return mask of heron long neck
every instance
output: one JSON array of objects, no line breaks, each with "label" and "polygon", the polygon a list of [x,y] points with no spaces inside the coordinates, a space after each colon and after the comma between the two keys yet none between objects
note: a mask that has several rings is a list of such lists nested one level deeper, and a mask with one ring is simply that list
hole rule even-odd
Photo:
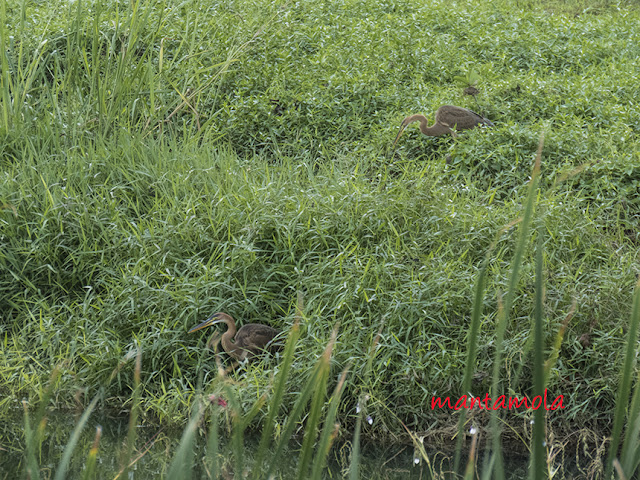
[{"label": "heron long neck", "polygon": [[448,127],[439,123],[435,123],[431,126],[428,126],[428,121],[425,116],[420,114],[416,114],[406,118],[404,122],[405,126],[413,122],[418,121],[420,122],[420,129],[423,134],[429,136],[438,136],[447,134],[451,133],[451,129]]},{"label": "heron long neck", "polygon": [[243,349],[236,345],[233,340],[235,336],[237,331],[236,327],[235,322],[230,316],[220,317],[225,322],[228,328],[226,332],[222,335],[221,339],[222,347],[228,354],[237,359],[239,359]]}]

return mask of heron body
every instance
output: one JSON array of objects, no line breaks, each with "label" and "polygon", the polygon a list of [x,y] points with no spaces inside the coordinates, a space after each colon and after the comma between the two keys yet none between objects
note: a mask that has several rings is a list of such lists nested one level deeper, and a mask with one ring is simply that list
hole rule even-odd
[{"label": "heron body", "polygon": [[239,361],[243,361],[263,351],[274,353],[282,348],[282,344],[273,343],[274,339],[280,332],[276,329],[266,325],[251,323],[243,326],[237,331],[235,320],[229,315],[225,313],[220,312],[215,313],[203,322],[189,330],[189,334],[209,326],[220,323],[225,323],[229,329],[221,336],[221,341],[223,349],[231,356]]},{"label": "heron body", "polygon": [[405,118],[401,124],[399,132],[394,142],[396,144],[406,126],[416,121],[420,121],[420,129],[423,134],[429,136],[439,136],[449,134],[455,137],[455,131],[470,129],[480,125],[490,126],[494,126],[491,121],[471,110],[465,108],[449,105],[439,107],[435,114],[435,121],[432,126],[428,126],[428,119],[423,115],[419,114],[411,115]]}]

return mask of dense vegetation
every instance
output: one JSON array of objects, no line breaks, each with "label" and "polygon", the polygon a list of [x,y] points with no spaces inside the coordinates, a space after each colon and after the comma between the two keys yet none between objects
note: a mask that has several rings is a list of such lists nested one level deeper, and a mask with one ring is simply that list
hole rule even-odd
[{"label": "dense vegetation", "polygon": [[[103,409],[125,410],[131,397],[135,351],[142,349],[142,414],[167,424],[183,425],[198,386],[214,394],[225,384],[206,345],[207,335],[186,335],[188,329],[215,311],[226,311],[241,322],[263,322],[286,331],[292,326],[298,291],[304,300],[301,335],[283,405],[292,406],[336,325],[340,328],[332,359],[331,390],[340,371],[352,361],[338,417],[351,426],[359,396],[368,395],[366,435],[399,438],[408,430],[438,437],[455,428],[456,415],[430,410],[432,395],[460,397],[475,281],[485,255],[490,254],[473,394],[487,393],[495,350],[495,322],[502,292],[506,290],[527,187],[541,133],[545,134],[537,215],[544,228],[535,232],[525,255],[502,350],[504,389],[517,395],[529,394],[532,384],[531,331],[535,237],[544,231],[545,317],[547,356],[567,315],[576,304],[547,388],[565,397],[565,410],[550,413],[548,427],[562,439],[569,433],[597,445],[610,429],[638,266],[640,235],[640,83],[640,24],[636,10],[623,4],[530,4],[526,2],[296,2],[19,2],[2,0],[0,134],[0,415],[10,415],[24,397],[36,403],[56,366],[61,368],[51,400],[56,409],[87,403],[100,390]],[[390,148],[400,120],[412,112],[430,115],[442,104],[455,104],[483,112],[497,127],[464,132],[457,139],[421,137],[415,127],[408,128],[395,149]],[[278,358],[244,365],[232,374],[241,405],[249,406],[271,386]],[[507,419],[518,430],[531,412],[514,410]],[[462,94],[478,73],[477,96]],[[380,344],[370,350],[379,330]]]}]

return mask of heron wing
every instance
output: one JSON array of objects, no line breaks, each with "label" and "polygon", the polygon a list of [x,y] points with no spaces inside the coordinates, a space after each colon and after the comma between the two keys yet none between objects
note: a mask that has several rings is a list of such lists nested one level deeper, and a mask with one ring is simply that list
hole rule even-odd
[{"label": "heron wing", "polygon": [[450,127],[454,127],[455,126],[457,130],[469,129],[475,127],[478,123],[482,121],[482,117],[470,110],[464,109],[457,109],[451,111],[449,117],[447,118],[447,122]]},{"label": "heron wing", "polygon": [[480,124],[484,124],[494,126],[491,122],[472,110],[460,107],[450,106],[444,110],[440,116],[441,118],[437,120],[444,125],[461,130],[473,128]]},{"label": "heron wing", "polygon": [[484,117],[476,112],[469,109],[467,109],[468,111],[469,112],[473,114],[476,118],[474,120],[476,123],[475,122],[474,126],[480,124],[486,125],[489,126],[494,126],[494,124],[488,119]]},{"label": "heron wing", "polygon": [[247,324],[242,327],[235,336],[235,342],[238,347],[251,351],[252,353],[256,353],[266,348],[271,352],[278,350],[281,345],[273,344],[269,343],[278,335],[279,331],[269,326],[260,324]]}]

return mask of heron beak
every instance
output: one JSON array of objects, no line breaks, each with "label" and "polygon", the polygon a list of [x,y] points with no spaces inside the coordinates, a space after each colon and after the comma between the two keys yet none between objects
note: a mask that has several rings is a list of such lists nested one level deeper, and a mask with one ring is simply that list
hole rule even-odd
[{"label": "heron beak", "polygon": [[188,333],[192,333],[197,331],[214,324],[221,322],[222,321],[218,319],[217,313],[216,313],[203,322],[197,325],[189,330]]},{"label": "heron beak", "polygon": [[397,135],[395,141],[394,139],[393,147],[395,147],[398,141],[406,126],[405,122],[403,121],[400,127],[400,130]]}]

